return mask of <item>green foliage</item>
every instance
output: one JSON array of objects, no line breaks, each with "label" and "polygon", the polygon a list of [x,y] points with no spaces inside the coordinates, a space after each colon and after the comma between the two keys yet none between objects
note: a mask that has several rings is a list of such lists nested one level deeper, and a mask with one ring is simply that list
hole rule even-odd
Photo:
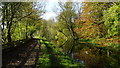
[{"label": "green foliage", "polygon": [[[84,65],[80,63],[77,63],[72,59],[68,56],[63,53],[67,53],[68,50],[72,49],[71,45],[76,45],[72,47],[74,48],[73,52],[77,52],[80,51],[80,54],[78,54],[77,58],[84,60],[88,66],[88,67],[93,65],[96,64],[104,64],[106,63],[100,60],[102,59],[109,62],[105,65],[107,66],[116,67],[114,68],[119,68],[119,63],[116,59],[112,58],[114,57],[118,59],[119,55],[117,55],[119,51],[120,47],[118,43],[117,45],[115,42],[119,42],[120,37],[114,41],[109,39],[110,37],[119,36],[120,34],[120,2],[116,3],[110,2],[109,3],[105,2],[82,3],[80,13],[76,13],[77,9],[73,2],[59,3],[59,8],[60,6],[61,10],[57,18],[58,18],[58,22],[54,22],[54,20],[45,20],[40,18],[42,14],[40,14],[44,11],[40,10],[41,11],[36,10],[33,3],[11,3],[5,2],[7,3],[1,3],[3,4],[2,9],[2,23],[0,23],[2,27],[2,39],[3,43],[11,42],[9,40],[15,41],[18,40],[32,38],[30,37],[34,36],[34,38],[39,39],[39,43],[41,46],[41,53],[42,53],[39,57],[36,67],[38,68],[51,67],[55,65],[56,65],[67,68],[77,68],[84,67]],[[101,52],[105,55],[109,49],[111,56],[110,57],[104,56],[99,56],[102,54],[98,54]],[[79,18],[73,22],[71,18],[76,17],[79,16]],[[61,46],[63,49],[58,48],[57,46]],[[108,38],[105,38],[106,34]],[[11,47],[9,46],[4,46],[7,47]],[[111,52],[114,51],[116,52]],[[116,54],[111,54],[114,53]]]},{"label": "green foliage", "polygon": [[50,67],[50,63],[49,54],[46,54],[42,55],[42,57],[39,57],[36,67],[36,68],[49,67]]},{"label": "green foliage", "polygon": [[[24,33],[26,29],[26,27],[23,22],[20,22],[15,24],[12,26],[16,28],[12,29],[15,31],[11,31],[14,33],[12,33],[12,37],[13,41],[24,39],[24,37],[27,35]],[[18,27],[15,27],[16,26]]]},{"label": "green foliage", "polygon": [[[50,67],[54,66],[52,67],[56,66],[59,67],[57,66],[62,67],[68,68],[71,67],[85,67],[83,65],[79,63],[75,63],[74,60],[73,61],[70,57],[66,56],[61,52],[60,52],[59,48],[58,48],[49,42],[48,41],[40,40],[40,43],[42,43],[41,47],[41,51],[44,53],[39,57],[39,59],[36,66],[37,68],[44,67]],[[54,61],[54,65],[53,63]]]},{"label": "green foliage", "polygon": [[98,37],[103,37],[107,34],[107,30],[105,25],[102,23],[104,23],[102,19],[103,19],[103,11],[105,11],[110,8],[113,4],[110,2],[109,3],[105,2],[83,2],[81,8],[82,8],[81,12],[82,11],[79,18],[76,22],[77,24],[75,25],[77,25],[75,29],[75,31],[78,35],[80,38],[88,39],[92,39]]},{"label": "green foliage", "polygon": [[112,6],[112,7],[107,10],[109,11],[105,11],[104,14],[104,20],[105,22],[104,23],[106,26],[108,30],[108,37],[118,35],[120,34],[119,32],[120,28],[119,29],[120,25],[120,5],[116,5]]},{"label": "green foliage", "polygon": [[2,42],[5,43],[18,40],[31,38],[31,35],[39,28],[35,26],[37,25],[36,24],[39,22],[40,22],[39,14],[41,14],[40,12],[38,15],[38,10],[36,9],[34,9],[35,4],[31,3],[33,2],[26,3],[28,2],[9,2],[11,3],[7,2],[3,2],[2,5],[2,24],[1,22],[2,29],[2,33],[3,31],[2,36]]}]

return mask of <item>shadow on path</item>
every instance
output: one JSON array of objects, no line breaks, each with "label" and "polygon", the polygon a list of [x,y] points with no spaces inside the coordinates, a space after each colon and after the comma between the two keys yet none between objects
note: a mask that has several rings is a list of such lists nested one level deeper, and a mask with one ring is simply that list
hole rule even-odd
[{"label": "shadow on path", "polygon": [[3,54],[3,56],[2,60],[3,58],[2,63],[3,63],[2,66],[3,64],[2,68],[14,68],[19,67],[20,68],[24,67],[31,68],[35,68],[37,60],[38,60],[38,58],[40,51],[39,53],[40,50],[39,49],[38,40],[33,40],[35,39],[32,40],[27,43],[23,45],[22,45],[14,50],[11,51]]},{"label": "shadow on path", "polygon": [[59,60],[51,47],[46,44],[47,49],[47,53],[51,55],[49,57],[51,64],[50,62],[51,68],[57,67],[58,68],[64,68],[64,67],[61,63],[60,65],[60,60]]}]

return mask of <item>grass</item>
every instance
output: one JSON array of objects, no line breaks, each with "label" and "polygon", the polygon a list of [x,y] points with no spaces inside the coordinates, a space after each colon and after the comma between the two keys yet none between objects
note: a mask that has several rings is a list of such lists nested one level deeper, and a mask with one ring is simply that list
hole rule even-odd
[{"label": "grass", "polygon": [[71,68],[69,67],[76,68],[84,68],[84,65],[80,63],[77,63],[72,59],[68,56],[64,54],[63,55],[63,51],[62,53],[59,48],[58,48],[54,45],[46,40],[41,40],[39,41],[41,44],[41,52],[43,53],[40,57],[39,55],[39,59],[37,63],[36,68],[51,68],[55,67],[66,68]]}]

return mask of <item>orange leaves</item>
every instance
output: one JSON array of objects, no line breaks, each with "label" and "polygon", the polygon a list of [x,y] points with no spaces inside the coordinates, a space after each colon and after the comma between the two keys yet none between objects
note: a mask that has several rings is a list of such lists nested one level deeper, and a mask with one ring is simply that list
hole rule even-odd
[{"label": "orange leaves", "polygon": [[79,19],[75,22],[78,23],[79,26],[78,27],[74,29],[79,36],[85,39],[87,39],[96,38],[97,36],[101,37],[107,34],[107,30],[102,21],[101,21],[103,17],[102,15],[103,11],[104,10],[106,10],[104,9],[106,8],[102,9],[103,7],[101,6],[108,5],[110,4],[103,3],[99,3],[95,2],[97,3],[86,2],[84,4],[83,2],[82,10],[82,14],[81,12]]},{"label": "orange leaves", "polygon": [[79,36],[80,37],[85,38],[83,39],[87,39],[94,38],[100,35],[99,28],[97,25],[93,25],[92,23],[83,23],[83,27],[82,25],[81,28],[76,28],[74,29],[75,31]]}]

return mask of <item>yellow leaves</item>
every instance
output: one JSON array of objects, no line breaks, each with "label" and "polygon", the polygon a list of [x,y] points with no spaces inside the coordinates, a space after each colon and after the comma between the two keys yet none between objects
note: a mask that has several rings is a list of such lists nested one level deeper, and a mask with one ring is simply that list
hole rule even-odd
[{"label": "yellow leaves", "polygon": [[109,38],[111,39],[106,39],[109,41],[113,41],[113,38]]},{"label": "yellow leaves", "polygon": [[85,38],[86,39],[94,38],[100,35],[100,30],[98,26],[97,25],[93,25],[93,23],[85,23],[81,24],[84,25],[79,28],[76,28],[74,29],[77,34],[81,37]]}]

